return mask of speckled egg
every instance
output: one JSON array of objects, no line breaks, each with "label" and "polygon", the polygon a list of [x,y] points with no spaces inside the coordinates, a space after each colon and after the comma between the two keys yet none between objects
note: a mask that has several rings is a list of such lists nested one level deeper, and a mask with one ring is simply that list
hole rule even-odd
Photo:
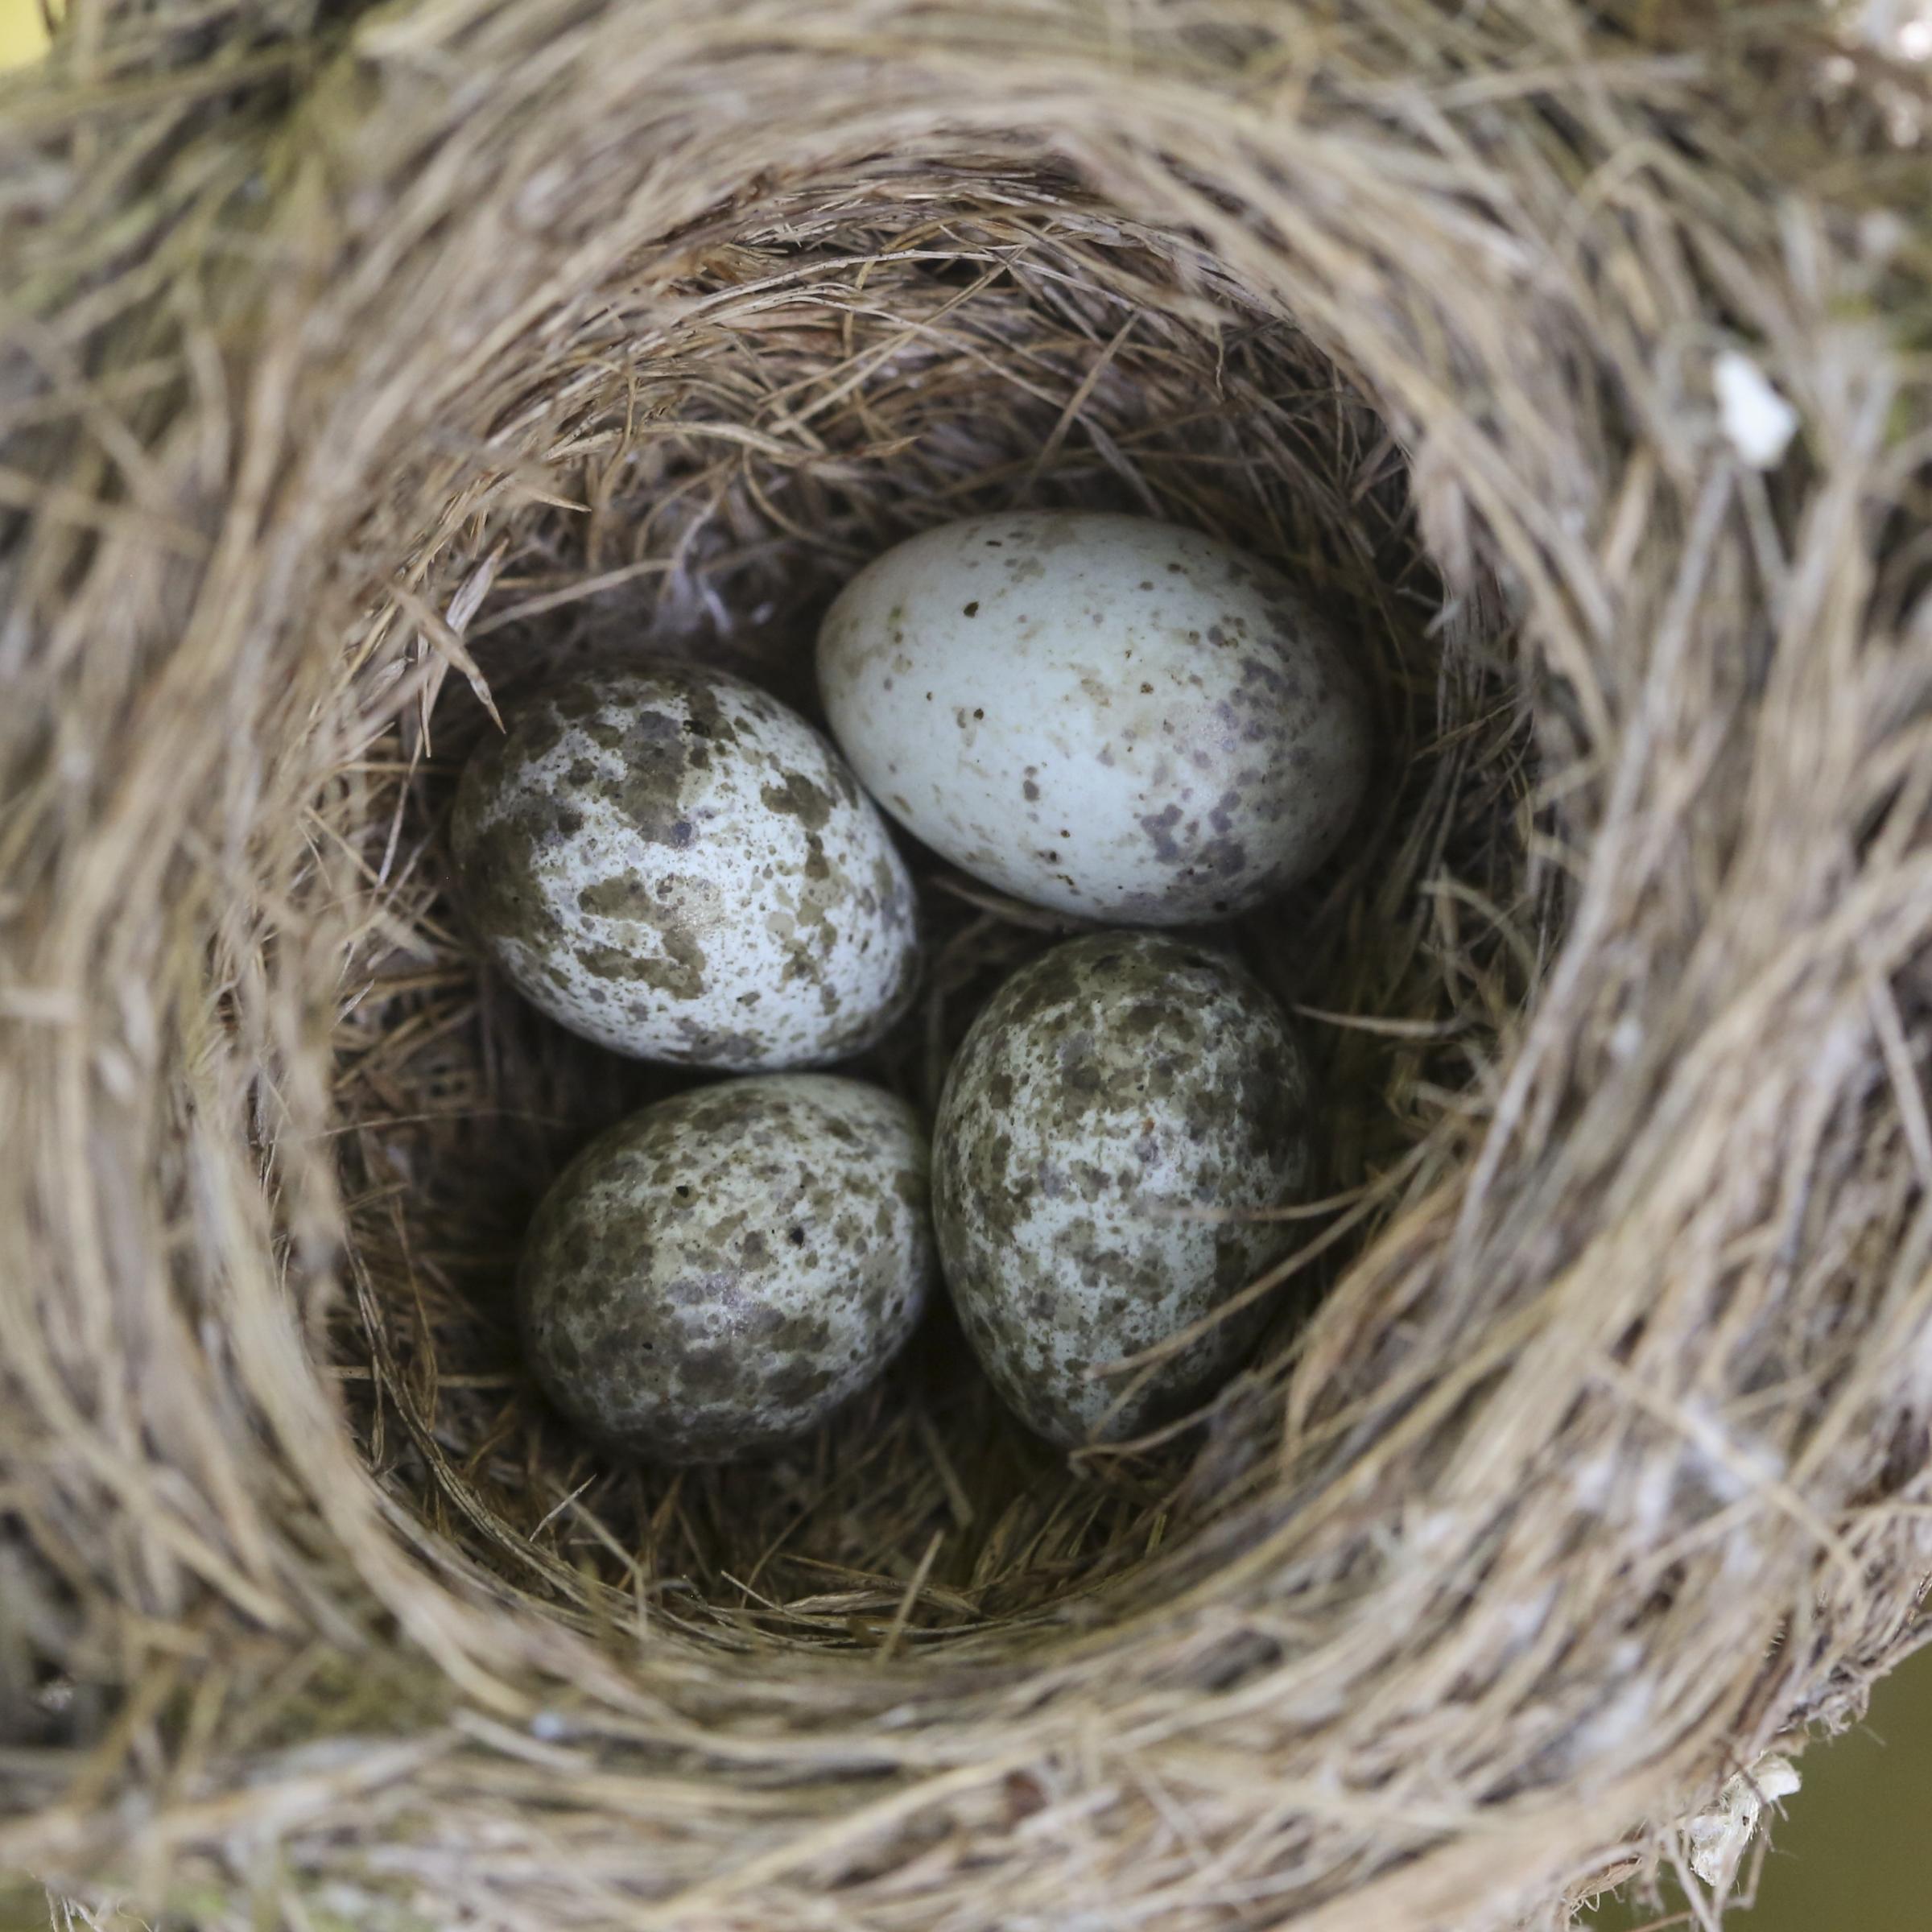
[{"label": "speckled egg", "polygon": [[1245,910],[1306,876],[1336,847],[1357,807],[1370,763],[1368,714],[1363,687],[1340,638],[1281,574],[1199,532],[1121,514],[1044,511],[985,516],[930,530],[901,544],[868,566],[836,598],[819,631],[817,675],[833,732],[867,789],[920,839],[968,872],[1026,901],[1077,915],[1154,927],[1197,923]]},{"label": "speckled egg", "polygon": [[595,1141],[564,1171],[538,1210],[518,1270],[518,1290],[530,1365],[555,1405],[593,1439],[625,1451],[679,1463],[718,1463],[756,1454],[812,1427],[879,1373],[913,1330],[935,1269],[927,1209],[928,1148],[912,1109],[882,1090],[838,1075],[795,1073],[724,1082],[650,1106]]},{"label": "speckled egg", "polygon": [[912,884],[883,821],[826,739],[778,700],[738,678],[696,667],[658,663],[583,675],[544,691],[469,762],[459,785],[452,829],[454,857],[471,926],[511,982],[540,1009],[583,1037],[634,1057],[741,1071],[824,1063],[858,1052],[879,1038],[911,1001],[919,965]]},{"label": "speckled egg", "polygon": [[1171,1358],[1117,1410],[1132,1375],[1093,1380],[1088,1373],[1172,1337],[1251,1283],[1286,1252],[1293,1236],[1285,1224],[1228,1217],[1292,1203],[1303,1191],[1310,1168],[1306,1063],[1282,1013],[1258,983],[1218,952],[1163,935],[1113,931],[1062,943],[1008,980],[972,1026],[948,1074],[935,1131],[933,1207],[943,1270],[969,1341],[1001,1395],[1030,1427],[1062,1445],[1124,1437],[1183,1409],[1236,1366],[1267,1317],[1266,1298],[1236,1312]]}]

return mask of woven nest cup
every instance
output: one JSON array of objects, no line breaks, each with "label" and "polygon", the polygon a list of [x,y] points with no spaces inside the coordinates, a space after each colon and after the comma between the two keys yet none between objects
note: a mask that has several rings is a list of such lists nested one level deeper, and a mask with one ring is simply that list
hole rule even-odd
[{"label": "woven nest cup", "polygon": [[[1775,1761],[1914,1642],[1931,1556],[1932,543],[1923,74],[1823,8],[1656,4],[836,0],[407,0],[78,6],[0,120],[0,1862],[80,1902],[198,1928],[1335,1929],[1554,1927],[1593,1889],[1675,1865],[1713,1924]],[[737,670],[809,710],[813,630],[836,588],[902,536],[980,510],[1128,509],[1213,533],[1281,564],[1329,611],[1373,688],[1379,766],[1364,817],[1328,869],[1237,936],[1302,1030],[1320,1079],[1319,1173],[1255,1356],[1184,1427],[1069,1456],[1009,1420],[938,1311],[886,1380],[789,1452],[681,1473],[598,1456],[546,1409],[520,1367],[506,1294],[532,1204],[575,1149],[674,1080],[564,1035],[478,964],[452,891],[446,830],[455,773],[519,696],[589,654],[644,650]],[[858,1070],[927,1108],[972,1013],[1056,927],[923,861],[930,960],[919,1009]]]}]

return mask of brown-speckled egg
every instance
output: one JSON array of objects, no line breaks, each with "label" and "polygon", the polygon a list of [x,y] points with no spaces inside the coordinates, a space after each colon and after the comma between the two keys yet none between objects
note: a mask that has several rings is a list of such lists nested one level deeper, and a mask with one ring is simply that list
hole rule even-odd
[{"label": "brown-speckled egg", "polygon": [[1294,1203],[1302,1194],[1310,1168],[1306,1063],[1283,1015],[1258,983],[1218,952],[1163,935],[1111,931],[1063,943],[1012,976],[975,1022],[949,1071],[934,1133],[933,1208],[943,1270],[968,1340],[1002,1397],[1034,1430],[1061,1444],[1124,1437],[1183,1409],[1236,1366],[1266,1318],[1265,1297],[1233,1313],[1167,1361],[1122,1407],[1113,1407],[1132,1377],[1091,1380],[1089,1371],[1146,1349],[1207,1315],[1282,1257],[1292,1237],[1282,1222],[1238,1218]]},{"label": "brown-speckled egg", "polygon": [[530,1367],[555,1406],[591,1436],[617,1449],[678,1463],[720,1463],[758,1453],[814,1426],[881,1371],[914,1328],[935,1268],[927,1211],[928,1147],[912,1109],[882,1090],[839,1075],[801,1074],[753,1077],[716,1084],[651,1105],[596,1140],[566,1170],[538,1209],[519,1268],[518,1292]]},{"label": "brown-speckled egg", "polygon": [[832,732],[868,791],[919,837],[964,869],[1025,900],[1088,919],[1145,926],[1184,926],[1241,911],[1304,877],[1336,848],[1356,810],[1371,764],[1368,705],[1349,644],[1275,568],[1210,536],[1139,517],[1048,510],[983,516],[923,532],[874,560],[841,592],[821,625],[816,663]]},{"label": "brown-speckled egg", "polygon": [[769,1069],[827,1063],[861,1051],[878,1038],[910,1002],[919,960],[912,884],[882,820],[829,743],[796,713],[743,679],[695,667],[655,663],[582,675],[546,690],[517,714],[506,736],[481,748],[462,774],[452,822],[452,847],[466,911],[478,938],[519,992],[572,1031],[634,1057],[723,1068]]}]

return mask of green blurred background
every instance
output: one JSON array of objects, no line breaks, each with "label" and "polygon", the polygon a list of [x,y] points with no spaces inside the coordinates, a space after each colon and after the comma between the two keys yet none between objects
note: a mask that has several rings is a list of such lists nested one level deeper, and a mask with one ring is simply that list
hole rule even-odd
[{"label": "green blurred background", "polygon": [[[1772,1822],[1772,1851],[1764,1866],[1755,1909],[1734,1917],[1740,1932],[1932,1932],[1932,1649],[1921,1652],[1876,1687],[1866,1721],[1827,1744],[1815,1744],[1798,1761],[1803,1790],[1784,1802],[1785,1816]],[[1590,1922],[1597,1932],[1632,1932],[1682,1912],[1682,1903],[1674,1886],[1667,1886],[1662,1909],[1628,1897],[1604,1905]]]},{"label": "green blurred background", "polygon": [[45,19],[39,0],[0,0],[0,70],[23,64],[39,56],[47,43]]}]

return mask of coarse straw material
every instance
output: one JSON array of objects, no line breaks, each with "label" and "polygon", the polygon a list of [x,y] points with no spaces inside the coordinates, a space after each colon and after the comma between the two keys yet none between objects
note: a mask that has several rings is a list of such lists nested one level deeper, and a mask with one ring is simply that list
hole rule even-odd
[{"label": "coarse straw material", "polygon": [[[1923,1637],[1932,1542],[1932,200],[1925,73],[1879,6],[1557,0],[102,0],[71,9],[49,59],[0,91],[0,1860],[90,1922],[293,1931],[1480,1932],[1560,1926],[1592,1891],[1674,1869],[1707,1927],[1752,1870],[1737,1850],[1807,1736],[1856,1715],[1869,1681]],[[476,965],[448,888],[444,822],[464,753],[559,665],[639,646],[743,669],[808,708],[812,625],[840,582],[902,535],[975,510],[1059,504],[1137,509],[1226,535],[1294,571],[1345,629],[1374,687],[1384,768],[1348,850],[1239,941],[1305,1029],[1322,1078],[1321,1172],[1256,1360],[1185,1429],[1063,1458],[1006,1422],[940,1316],[883,1385],[771,1464],[678,1475],[591,1459],[525,1385],[506,1299],[520,1228],[564,1158],[667,1080],[561,1037]],[[931,965],[920,1009],[864,1069],[925,1105],[989,988],[1065,927],[928,865]]]}]

